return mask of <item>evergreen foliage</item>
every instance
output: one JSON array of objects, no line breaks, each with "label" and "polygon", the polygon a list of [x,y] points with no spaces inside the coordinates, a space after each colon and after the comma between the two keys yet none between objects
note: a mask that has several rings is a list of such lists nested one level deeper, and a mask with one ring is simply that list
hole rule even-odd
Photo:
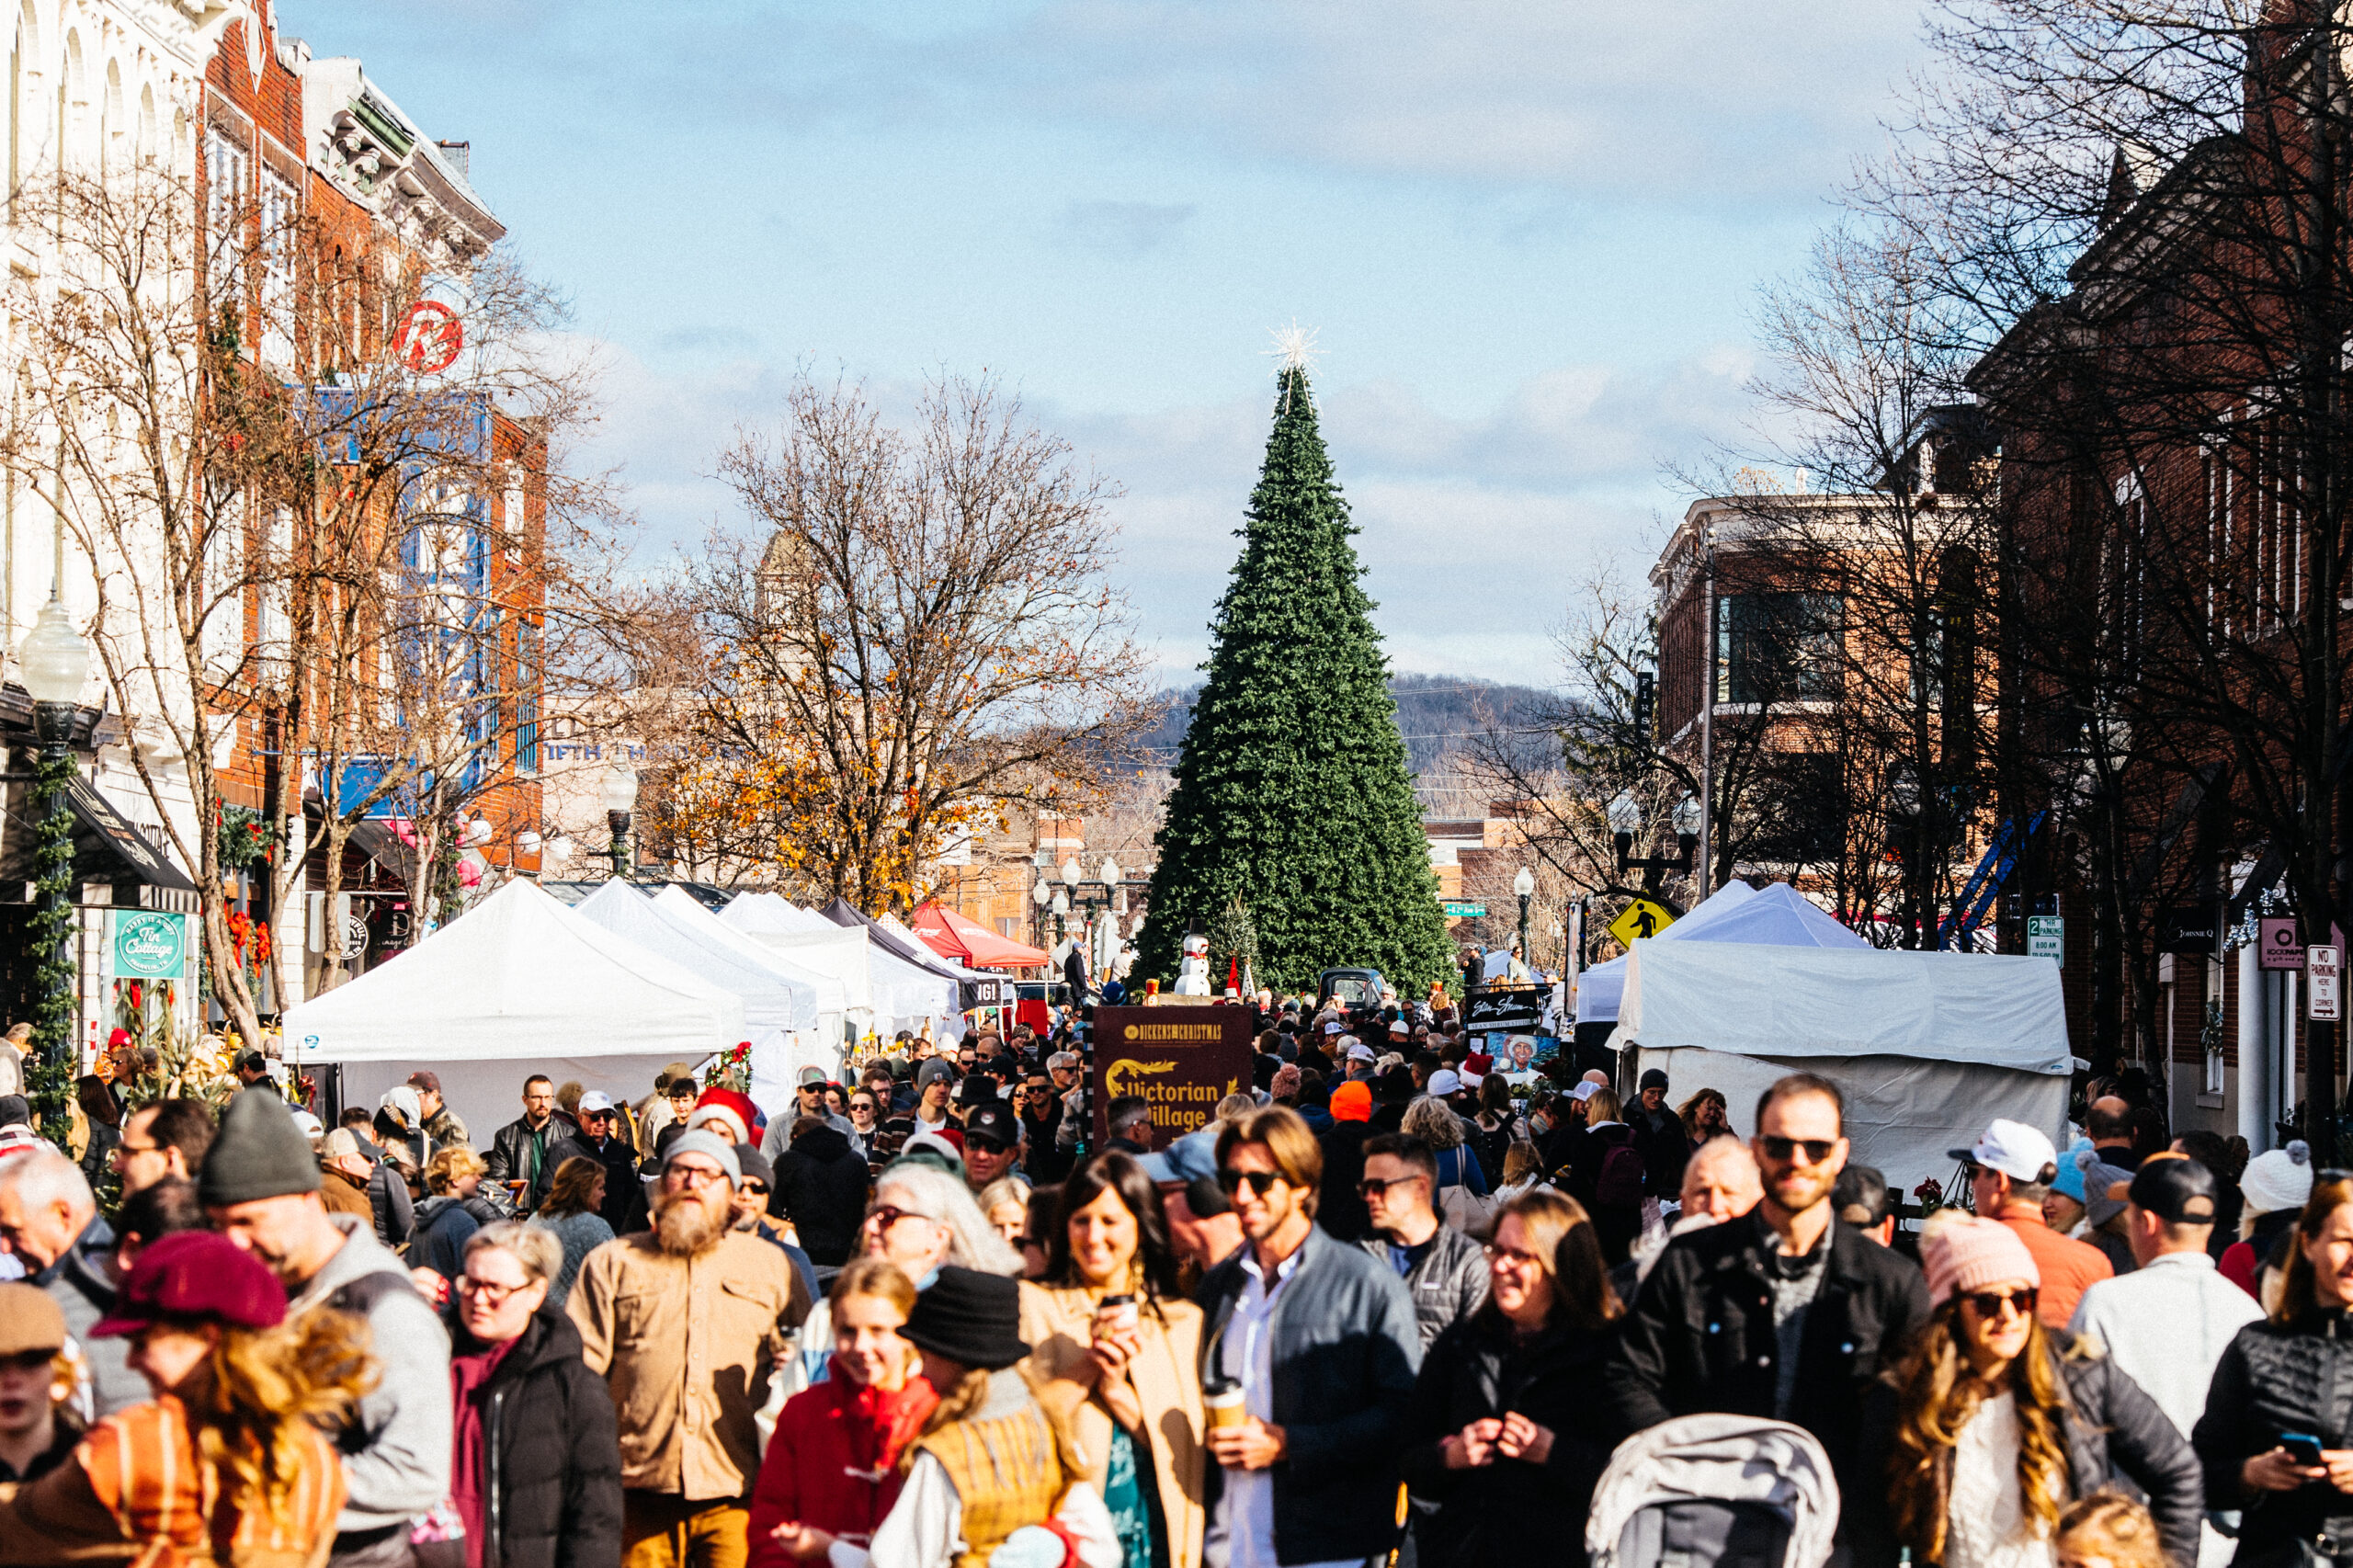
[{"label": "evergreen foliage", "polygon": [[1238,898],[1256,926],[1260,984],[1307,987],[1327,965],[1372,965],[1403,992],[1421,989],[1452,964],[1386,668],[1350,536],[1355,533],[1320,435],[1304,370],[1287,365],[1279,377],[1275,420],[1242,537],[1245,544],[1212,623],[1213,649],[1175,775],[1140,952],[1143,972],[1173,976],[1188,926],[1207,929]]}]

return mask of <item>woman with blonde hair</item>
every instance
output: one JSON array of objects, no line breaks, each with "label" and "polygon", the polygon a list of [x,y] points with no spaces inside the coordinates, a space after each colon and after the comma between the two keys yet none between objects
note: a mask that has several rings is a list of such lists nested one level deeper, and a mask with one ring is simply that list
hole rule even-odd
[{"label": "woman with blonde hair", "polygon": [[0,1498],[0,1564],[49,1565],[110,1558],[193,1562],[228,1568],[317,1568],[328,1559],[346,1492],[340,1459],[327,1430],[341,1426],[373,1381],[363,1320],[337,1312],[314,1312],[289,1324],[284,1290],[265,1266],[214,1233],[191,1231],[166,1235],[143,1249],[94,1335],[131,1337],[129,1365],[145,1378],[155,1397],[100,1420],[76,1448],[72,1460]]},{"label": "woman with blonde hair", "polygon": [[412,1264],[432,1269],[445,1278],[454,1278],[461,1268],[465,1244],[479,1228],[506,1218],[489,1199],[479,1195],[479,1186],[487,1173],[487,1163],[471,1148],[449,1145],[435,1152],[425,1165],[424,1178],[429,1195],[415,1207],[416,1229],[408,1257]]},{"label": "woman with blonde hair", "polygon": [[1042,1279],[1021,1289],[1021,1334],[1031,1351],[1026,1367],[1047,1415],[1070,1432],[1084,1466],[1079,1478],[1092,1483],[1112,1516],[1132,1568],[1183,1568],[1199,1561],[1205,1529],[1203,1417],[1199,1368],[1203,1313],[1178,1293],[1176,1265],[1158,1190],[1142,1165],[1125,1153],[1108,1151],[1080,1167],[1063,1183],[1056,1221],[1047,1236],[1048,1264]]},{"label": "woman with blonde hair", "polygon": [[2062,1355],[2037,1318],[2040,1268],[2017,1233],[2000,1222],[1944,1210],[1925,1225],[1920,1247],[1934,1312],[1908,1353],[1865,1403],[1859,1452],[1885,1456],[1888,1488],[1859,1488],[1846,1498],[1847,1534],[1858,1562],[1893,1562],[1901,1546],[1916,1561],[1953,1568],[2054,1568],[2058,1523],[2072,1503],[2100,1492],[2119,1471],[2145,1493],[2172,1560],[2183,1568],[2196,1562],[2204,1501],[2195,1457],[2164,1411],[2106,1356]]},{"label": "woman with blonde hair", "polygon": [[1580,1564],[1586,1518],[1594,1488],[1610,1457],[1609,1434],[1590,1418],[1593,1394],[1622,1307],[1611,1290],[1596,1230],[1581,1204],[1543,1188],[1517,1195],[1503,1205],[1487,1247],[1489,1295],[1485,1303],[1442,1332],[1424,1359],[1415,1388],[1402,1470],[1415,1495],[1438,1505],[1414,1521],[1418,1562],[1457,1568],[1481,1568],[1542,1560]]},{"label": "woman with blonde hair", "polygon": [[883,1258],[855,1258],[837,1274],[830,1292],[831,1375],[790,1398],[779,1415],[755,1486],[748,1526],[749,1568],[777,1568],[785,1562],[824,1558],[836,1540],[867,1546],[897,1499],[903,1480],[899,1463],[907,1446],[924,1428],[939,1398],[921,1372],[919,1353],[899,1333],[915,1306],[916,1289],[902,1271]]},{"label": "woman with blonde hair", "polygon": [[[2345,1312],[2353,1302],[2353,1175],[2326,1170],[2316,1176],[2292,1230],[2279,1289],[2267,1318],[2241,1328],[2216,1365],[2203,1414],[2191,1433],[2211,1507],[2244,1509],[2234,1568],[2294,1568],[2313,1559],[2312,1542],[2336,1519],[2353,1514],[2353,1441],[2348,1441],[2336,1390],[2353,1379],[2353,1338],[2345,1332]],[[2318,1457],[2293,1449],[2282,1439],[2292,1433],[2317,1440]]]},{"label": "woman with blonde hair", "polygon": [[1428,1145],[1438,1166],[1437,1188],[1439,1192],[1449,1186],[1464,1186],[1474,1195],[1485,1196],[1489,1190],[1484,1173],[1468,1143],[1462,1119],[1444,1099],[1425,1095],[1413,1100],[1405,1109],[1399,1131],[1420,1139]]}]

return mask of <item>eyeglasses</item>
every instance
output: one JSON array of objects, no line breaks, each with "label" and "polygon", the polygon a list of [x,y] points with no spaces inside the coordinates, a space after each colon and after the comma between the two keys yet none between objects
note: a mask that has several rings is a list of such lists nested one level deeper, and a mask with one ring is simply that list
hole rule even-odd
[{"label": "eyeglasses", "polygon": [[762,1197],[767,1195],[769,1189],[766,1185],[756,1180],[745,1180],[739,1188],[739,1192],[748,1196]]},{"label": "eyeglasses", "polygon": [[1768,1157],[1778,1162],[1789,1162],[1794,1152],[1802,1149],[1809,1164],[1820,1165],[1825,1161],[1836,1145],[1836,1140],[1812,1139],[1801,1140],[1774,1136],[1761,1136],[1759,1141]]},{"label": "eyeglasses", "polygon": [[1279,1172],[1261,1171],[1243,1172],[1231,1169],[1221,1169],[1218,1178],[1220,1187],[1229,1195],[1235,1194],[1245,1182],[1255,1194],[1262,1198],[1267,1195],[1273,1186],[1284,1179]]},{"label": "eyeglasses", "polygon": [[715,1168],[673,1163],[665,1167],[664,1181],[680,1185],[704,1186],[727,1181],[725,1171]]},{"label": "eyeglasses", "polygon": [[1542,1260],[1537,1254],[1521,1249],[1506,1247],[1489,1242],[1483,1248],[1484,1255],[1491,1261],[1501,1261],[1519,1267],[1540,1267]]},{"label": "eyeglasses", "polygon": [[2035,1287],[2026,1287],[2009,1291],[1981,1291],[1972,1293],[1965,1298],[1981,1318],[1992,1319],[2004,1314],[2005,1308],[2014,1308],[2020,1317],[2031,1317],[2036,1312],[2040,1290]]},{"label": "eyeglasses", "polygon": [[469,1295],[483,1298],[485,1304],[494,1308],[502,1305],[519,1291],[529,1289],[536,1281],[527,1281],[521,1284],[508,1285],[481,1279],[469,1274],[462,1274],[453,1282],[458,1290]]},{"label": "eyeglasses", "polygon": [[886,1233],[900,1221],[907,1219],[917,1219],[935,1223],[930,1217],[888,1205],[877,1205],[867,1211],[864,1223],[872,1227],[878,1234]]},{"label": "eyeglasses", "polygon": [[1366,1178],[1359,1181],[1358,1187],[1359,1193],[1368,1198],[1383,1197],[1389,1188],[1427,1178],[1417,1173],[1403,1177],[1383,1179],[1380,1178]]}]

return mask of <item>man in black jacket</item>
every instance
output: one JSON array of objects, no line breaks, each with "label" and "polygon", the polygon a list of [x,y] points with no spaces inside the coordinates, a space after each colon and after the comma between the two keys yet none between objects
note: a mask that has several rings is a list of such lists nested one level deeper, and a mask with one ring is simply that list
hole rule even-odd
[{"label": "man in black jacket", "polygon": [[1632,1131],[1634,1145],[1643,1162],[1646,1193],[1663,1199],[1679,1191],[1683,1168],[1689,1155],[1689,1140],[1679,1117],[1666,1102],[1670,1080],[1663,1070],[1653,1068],[1641,1074],[1636,1103],[1628,1108],[1626,1119]]},{"label": "man in black jacket", "polygon": [[1929,1315],[1928,1295],[1921,1272],[1910,1261],[1835,1221],[1831,1195],[1848,1152],[1838,1089],[1825,1079],[1802,1073],[1779,1079],[1761,1096],[1753,1147],[1763,1177],[1764,1198],[1751,1213],[1677,1239],[1662,1254],[1628,1312],[1604,1377],[1604,1395],[1621,1431],[1639,1431],[1677,1415],[1712,1411],[1790,1420],[1823,1442],[1843,1491],[1882,1485],[1857,1449],[1863,1397]]},{"label": "man in black jacket", "polygon": [[516,1210],[526,1213],[536,1210],[565,1158],[576,1155],[597,1156],[572,1136],[573,1123],[556,1112],[554,1085],[546,1075],[535,1074],[526,1080],[523,1092],[524,1115],[498,1131],[487,1157],[488,1179],[505,1186],[514,1197]]},{"label": "man in black jacket", "polygon": [[855,1153],[842,1132],[814,1117],[801,1117],[792,1124],[789,1145],[774,1162],[775,1179],[767,1211],[792,1220],[802,1250],[821,1267],[838,1267],[848,1260],[864,1217],[870,1173],[867,1160]]},{"label": "man in black jacket", "polygon": [[605,1166],[607,1174],[605,1198],[600,1212],[617,1236],[649,1228],[649,1204],[643,1183],[638,1173],[638,1153],[620,1135],[618,1108],[603,1091],[591,1090],[583,1095],[578,1108],[582,1131],[576,1142]]}]

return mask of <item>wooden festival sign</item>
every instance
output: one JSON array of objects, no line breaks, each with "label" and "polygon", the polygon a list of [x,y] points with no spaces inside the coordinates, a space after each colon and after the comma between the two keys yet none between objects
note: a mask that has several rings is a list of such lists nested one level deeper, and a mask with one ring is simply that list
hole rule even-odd
[{"label": "wooden festival sign", "polygon": [[1097,1007],[1093,1025],[1094,1138],[1098,1148],[1108,1142],[1108,1102],[1120,1096],[1141,1096],[1150,1104],[1153,1149],[1164,1149],[1176,1139],[1208,1125],[1220,1100],[1252,1082],[1253,1008],[1237,1006]]}]

